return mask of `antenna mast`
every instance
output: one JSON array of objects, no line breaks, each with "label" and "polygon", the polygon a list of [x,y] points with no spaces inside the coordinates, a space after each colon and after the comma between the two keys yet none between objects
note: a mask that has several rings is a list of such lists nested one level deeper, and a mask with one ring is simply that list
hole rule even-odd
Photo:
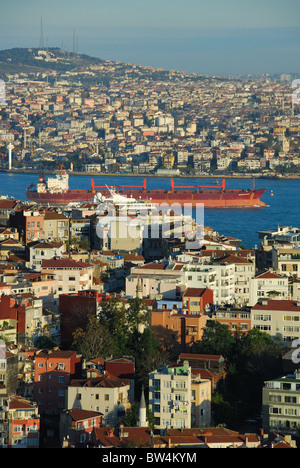
[{"label": "antenna mast", "polygon": [[39,47],[43,49],[44,47],[43,31],[43,25],[42,18],[41,16],[40,32],[40,42]]}]

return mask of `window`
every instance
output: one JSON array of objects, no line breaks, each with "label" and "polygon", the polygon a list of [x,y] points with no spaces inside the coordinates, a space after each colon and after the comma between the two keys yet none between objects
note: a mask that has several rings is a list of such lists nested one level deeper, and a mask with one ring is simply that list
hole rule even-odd
[{"label": "window", "polygon": [[178,401],[185,401],[185,394],[175,394],[175,400]]},{"label": "window", "polygon": [[181,389],[186,388],[186,385],[184,381],[177,381],[176,383],[176,387],[177,389]]},{"label": "window", "polygon": [[153,381],[153,385],[157,391],[160,387],[160,380],[158,379],[154,379]]},{"label": "window", "polygon": [[109,394],[105,394],[104,400],[107,401],[109,401]]},{"label": "window", "polygon": [[286,396],[285,397],[285,402],[288,403],[297,403],[296,397]]},{"label": "window", "polygon": [[270,410],[270,414],[281,414],[281,408],[273,407],[271,407]]},{"label": "window", "polygon": [[269,401],[272,402],[281,402],[281,396],[279,395],[269,395]]}]

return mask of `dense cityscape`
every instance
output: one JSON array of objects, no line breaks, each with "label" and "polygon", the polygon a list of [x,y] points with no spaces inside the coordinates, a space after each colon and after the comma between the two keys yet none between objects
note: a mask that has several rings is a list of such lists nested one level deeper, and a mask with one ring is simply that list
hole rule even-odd
[{"label": "dense cityscape", "polygon": [[299,175],[299,138],[298,99],[291,99],[298,88],[292,86],[294,76],[286,73],[276,76],[237,77],[232,79],[182,73],[93,59],[90,64],[86,57],[56,49],[44,50],[14,49],[0,52],[1,71],[4,79],[5,64],[11,71],[5,74],[6,106],[1,107],[0,146],[2,170],[9,168],[7,145],[11,143],[15,170],[58,170],[58,164],[63,164],[67,170],[83,173],[169,175],[233,175],[240,176],[252,174],[269,176],[284,175]]},{"label": "dense cityscape", "polygon": [[195,449],[200,448],[298,448],[300,432],[300,367],[298,358],[300,309],[300,226],[279,226],[275,218],[270,229],[257,231],[257,245],[246,249],[242,233],[237,239],[206,225],[204,220],[173,206],[158,206],[152,199],[126,198],[112,188],[93,192],[89,199],[61,201],[61,193],[69,193],[64,177],[81,174],[107,176],[108,187],[114,175],[124,175],[124,185],[130,176],[157,177],[192,178],[213,177],[293,179],[300,176],[300,139],[299,102],[293,98],[293,74],[227,77],[199,75],[92,58],[56,48],[0,50],[0,76],[3,84],[0,99],[0,170],[5,174],[34,172],[39,183],[33,194],[43,193],[50,198],[9,198],[1,187],[0,210],[0,447],[17,448]]}]

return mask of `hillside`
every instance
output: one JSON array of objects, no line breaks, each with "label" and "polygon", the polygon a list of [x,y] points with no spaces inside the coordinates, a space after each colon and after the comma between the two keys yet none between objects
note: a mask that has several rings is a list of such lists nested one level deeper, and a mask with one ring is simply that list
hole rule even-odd
[{"label": "hillside", "polygon": [[13,48],[0,51],[0,70],[3,72],[13,72],[13,70],[21,72],[24,71],[36,71],[41,69],[46,70],[54,70],[62,72],[74,69],[74,68],[100,64],[104,61],[100,59],[83,54],[77,54],[64,51],[58,48],[38,49],[40,48]]},{"label": "hillside", "polygon": [[[205,75],[199,75],[153,68],[137,65],[106,60],[84,54],[80,54],[65,51],[59,48],[49,48],[45,49],[33,48],[10,48],[12,49],[0,50],[0,78],[5,79],[7,75],[20,74],[34,74],[41,79],[46,79],[42,76],[46,71],[55,79],[54,75],[70,81],[75,81],[79,79],[75,75],[80,71],[80,81],[84,84],[89,85],[101,81],[104,83],[116,78],[125,76],[131,79],[140,78],[163,81],[180,78],[182,80],[188,77],[190,80],[199,81],[212,79]],[[93,68],[86,73],[83,70]]]}]

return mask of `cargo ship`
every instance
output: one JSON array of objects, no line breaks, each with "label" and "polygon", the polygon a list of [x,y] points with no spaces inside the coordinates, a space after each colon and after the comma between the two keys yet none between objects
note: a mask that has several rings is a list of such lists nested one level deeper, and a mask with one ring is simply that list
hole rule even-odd
[{"label": "cargo ship", "polygon": [[[144,178],[142,186],[120,185],[114,187],[115,191],[125,196],[153,203],[157,206],[166,205],[189,205],[195,207],[202,203],[205,207],[218,208],[232,208],[263,207],[267,205],[260,200],[266,189],[255,189],[253,180],[253,188],[245,189],[225,189],[225,179],[222,180],[222,185],[218,186],[199,185],[189,186],[175,186],[174,179],[171,179],[171,185],[169,190],[163,189],[147,189],[147,182]],[[101,200],[101,196],[106,197],[110,194],[109,187],[105,186],[96,186],[92,178],[90,189],[70,189],[68,181],[69,177],[67,173],[61,170],[60,174],[50,178],[46,182],[45,175],[40,175],[37,185],[31,184],[26,191],[26,195],[28,200],[41,205],[45,205],[64,206],[73,203],[85,203],[98,202]]]}]

